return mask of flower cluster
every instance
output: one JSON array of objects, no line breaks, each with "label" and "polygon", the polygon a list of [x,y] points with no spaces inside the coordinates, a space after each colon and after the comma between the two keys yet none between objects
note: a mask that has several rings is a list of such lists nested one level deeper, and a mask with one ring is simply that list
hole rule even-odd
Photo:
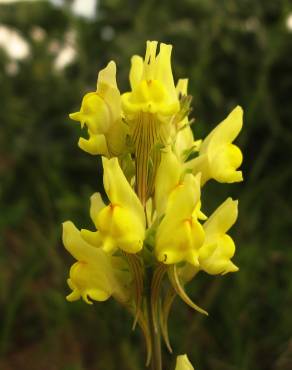
[{"label": "flower cluster", "polygon": [[[99,192],[91,196],[90,216],[94,225],[94,230],[77,229],[71,221],[63,223],[63,244],[77,261],[71,268],[68,284],[72,291],[67,297],[70,302],[81,297],[90,304],[94,301],[103,301],[112,296],[131,311],[145,334],[150,360],[152,350],[149,338],[151,330],[150,316],[155,331],[161,331],[167,345],[171,351],[167,331],[167,318],[172,299],[177,294],[188,304],[202,313],[207,313],[190,300],[183,287],[201,270],[213,275],[237,271],[238,267],[231,261],[235,251],[235,243],[227,233],[237,219],[238,202],[228,197],[208,218],[201,210],[201,192],[205,183],[212,179],[222,183],[234,183],[242,180],[242,173],[238,170],[242,161],[241,151],[233,142],[242,128],[242,109],[238,106],[203,140],[195,140],[189,118],[191,98],[187,93],[187,79],[180,79],[175,86],[171,65],[171,45],[161,44],[157,53],[158,42],[147,42],[145,58],[136,55],[132,57],[129,77],[131,90],[121,94],[116,84],[116,64],[112,61],[99,72],[96,91],[86,94],[82,101],[80,111],[70,114],[71,118],[87,128],[88,138],[79,138],[78,146],[89,154],[102,156],[104,189],[108,199],[103,200]],[[168,293],[162,295],[161,284],[166,284],[169,288]],[[150,302],[150,314],[147,310],[147,296]]]}]

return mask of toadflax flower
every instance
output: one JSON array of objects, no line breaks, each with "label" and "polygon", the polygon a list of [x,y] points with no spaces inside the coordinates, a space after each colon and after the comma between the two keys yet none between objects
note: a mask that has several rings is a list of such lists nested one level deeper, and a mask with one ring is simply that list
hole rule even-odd
[{"label": "toadflax flower", "polygon": [[80,231],[76,228],[72,222],[68,221],[63,223],[63,242],[65,247],[78,262],[74,263],[70,270],[70,277],[67,282],[73,292],[66,297],[70,301],[74,301],[82,297],[87,304],[93,304],[90,300],[105,301],[112,295],[121,302],[127,301],[128,297],[128,292],[123,283],[123,278],[125,282],[128,280],[127,272],[122,276],[121,272],[117,273],[114,267],[114,258],[107,254],[101,248],[97,248],[87,243],[81,236]]},{"label": "toadflax flower", "polygon": [[194,173],[201,172],[202,176],[201,179],[202,185],[207,181],[212,178],[219,182],[225,182],[230,183],[242,181],[242,172],[237,170],[242,162],[242,154],[239,148],[232,143],[239,133],[242,127],[242,122],[243,112],[241,107],[238,106],[213,130],[201,144],[198,157],[186,163],[187,168],[191,168]]},{"label": "toadflax flower", "polygon": [[[203,185],[211,178],[223,184],[242,181],[242,173],[239,169],[242,161],[242,152],[233,142],[241,130],[243,114],[242,108],[238,106],[203,140],[196,140],[191,127],[193,119],[189,119],[192,97],[187,93],[188,79],[182,77],[175,85],[171,65],[172,46],[161,43],[158,49],[158,41],[147,41],[145,58],[136,55],[132,57],[129,75],[131,90],[120,94],[116,81],[116,64],[112,61],[99,72],[96,91],[84,95],[80,111],[70,114],[71,118],[86,126],[89,138],[80,138],[78,145],[88,153],[102,156],[103,184],[107,199],[103,200],[100,193],[94,193],[90,199],[90,214],[95,230],[77,229],[71,221],[63,222],[63,244],[76,261],[70,269],[68,283],[72,291],[67,297],[70,302],[81,298],[90,305],[94,301],[105,301],[112,296],[126,308],[134,317],[133,329],[138,323],[144,335],[147,353],[147,363],[157,370],[162,370],[160,347],[160,337],[162,336],[168,349],[172,352],[168,332],[168,317],[176,294],[188,305],[202,314],[208,315],[207,311],[201,308],[190,298],[185,289],[186,284],[192,282],[199,271],[214,275],[238,271],[238,267],[232,261],[235,251],[235,243],[227,233],[236,221],[238,212],[238,202],[228,198],[208,217],[200,210],[205,208],[201,196]],[[176,370],[194,370],[185,354],[177,357]]]},{"label": "toadflax flower", "polygon": [[117,87],[116,78],[116,65],[112,60],[106,68],[100,71],[98,76],[96,92],[91,92],[86,94],[82,101],[81,107],[79,112],[71,113],[69,118],[81,122],[81,126],[86,125],[88,129],[89,139],[80,138],[78,144],[81,149],[91,154],[98,154],[111,157],[120,155],[124,151],[127,128],[122,121],[121,108],[121,100],[120,93]]},{"label": "toadflax flower", "polygon": [[132,57],[132,64],[130,74],[130,81],[132,92],[123,93],[122,100],[124,111],[129,114],[144,113],[160,114],[162,116],[169,116],[175,114],[179,109],[179,104],[176,92],[172,73],[170,60],[171,56],[172,46],[161,43],[158,55],[156,55],[157,45],[157,41],[148,41],[146,47],[146,52],[144,62],[141,57],[136,55]]},{"label": "toadflax flower", "polygon": [[205,238],[204,244],[199,251],[199,260],[200,268],[210,274],[225,274],[229,272],[234,272],[238,271],[238,267],[232,262],[230,260],[233,256],[235,252],[235,246],[232,238],[228,235],[226,233],[236,221],[238,213],[238,202],[228,198],[209,218],[204,224]]},{"label": "toadflax flower", "polygon": [[93,232],[86,230],[81,231],[82,235],[87,241],[97,245],[101,245],[104,250],[109,252],[119,248],[129,253],[135,253],[141,250],[143,246],[143,242],[145,235],[145,217],[144,210],[139,199],[128,182],[119,165],[117,158],[107,159],[103,157],[104,177],[104,187],[107,195],[110,201],[109,205],[103,207],[100,201],[96,196],[92,198],[91,214],[97,231]]},{"label": "toadflax flower", "polygon": [[169,141],[172,121],[175,114],[179,111],[180,107],[174,83],[171,67],[171,56],[172,46],[161,43],[159,52],[156,56],[157,45],[157,41],[147,42],[146,52],[144,61],[140,56],[133,56],[130,74],[131,91],[127,92],[122,95],[122,107],[125,115],[125,119],[129,126],[130,137],[133,145],[136,165],[136,185],[137,193],[144,206],[147,200],[153,193],[155,177],[160,158],[159,146],[164,145]]},{"label": "toadflax flower", "polygon": [[166,264],[172,264],[187,261],[195,266],[199,266],[198,255],[198,251],[204,240],[204,233],[203,228],[197,219],[196,210],[200,200],[200,175],[194,176],[191,174],[186,174],[184,178],[171,192],[168,198],[164,217],[159,225],[157,229],[156,237],[155,252],[158,260]]}]

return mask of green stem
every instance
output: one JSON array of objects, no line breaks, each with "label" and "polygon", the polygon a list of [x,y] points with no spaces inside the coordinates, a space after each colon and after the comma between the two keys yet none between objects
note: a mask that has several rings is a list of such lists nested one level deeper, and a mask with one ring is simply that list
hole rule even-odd
[{"label": "green stem", "polygon": [[[153,272],[151,269],[151,274],[149,270],[149,272],[147,277],[148,282],[147,297],[147,308],[149,320],[150,331],[152,348],[151,369],[152,370],[162,370],[162,365],[161,344],[161,337],[160,328],[157,328],[157,332],[155,329],[154,324],[155,320],[152,315],[151,304],[151,281],[153,276]],[[155,321],[158,322],[158,320]]]}]

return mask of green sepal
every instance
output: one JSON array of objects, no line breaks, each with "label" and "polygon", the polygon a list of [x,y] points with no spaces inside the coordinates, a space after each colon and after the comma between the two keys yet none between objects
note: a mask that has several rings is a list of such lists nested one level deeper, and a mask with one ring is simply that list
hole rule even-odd
[{"label": "green sepal", "polygon": [[[149,320],[145,311],[142,306],[138,309],[137,322],[142,331],[144,337],[146,350],[146,361],[144,365],[149,366],[152,356],[152,349],[151,334],[149,324]],[[136,315],[136,308],[133,304],[133,301],[132,303],[128,302],[128,304],[124,304],[124,306],[131,314]]]},{"label": "green sepal", "polygon": [[140,259],[136,254],[132,254],[126,253],[124,252],[125,255],[127,259],[133,278],[134,299],[135,305],[135,311],[133,324],[132,329],[134,330],[136,326],[139,316],[143,299],[144,281],[144,274]]},{"label": "green sepal", "polygon": [[171,282],[172,286],[181,299],[188,305],[195,310],[199,312],[208,316],[208,312],[203,309],[193,302],[187,294],[184,289],[184,288],[179,279],[177,271],[177,268],[175,264],[169,266],[168,270],[168,274],[170,282]]},{"label": "green sepal", "polygon": [[171,308],[175,298],[177,295],[176,291],[171,287],[170,287],[167,292],[162,304],[159,317],[160,317],[160,324],[162,336],[166,345],[167,348],[170,353],[173,353],[173,351],[170,343],[168,331],[168,320]]},{"label": "green sepal", "polygon": [[159,295],[162,281],[165,274],[167,270],[167,266],[163,264],[160,263],[156,268],[154,271],[151,283],[151,301],[150,303],[154,329],[157,334],[158,330],[158,321],[157,319],[159,314],[158,309],[159,299]]},{"label": "green sepal", "polygon": [[152,349],[151,336],[149,326],[149,320],[147,320],[142,310],[139,310],[138,315],[138,323],[143,333],[145,341],[146,349],[146,366],[149,366],[152,356]]},{"label": "green sepal", "polygon": [[180,109],[178,113],[176,115],[174,119],[175,124],[182,121],[183,119],[189,115],[192,109],[191,107],[191,103],[193,98],[191,95],[181,95],[179,98],[180,105]]}]

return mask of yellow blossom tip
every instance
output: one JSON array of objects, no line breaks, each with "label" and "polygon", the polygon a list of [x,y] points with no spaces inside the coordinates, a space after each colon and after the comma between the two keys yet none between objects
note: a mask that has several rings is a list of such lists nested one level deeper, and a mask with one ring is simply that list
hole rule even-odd
[{"label": "yellow blossom tip", "polygon": [[75,121],[80,121],[81,119],[82,114],[78,111],[78,112],[71,113],[69,114],[69,118]]},{"label": "yellow blossom tip", "polygon": [[117,88],[116,79],[116,65],[114,61],[110,61],[104,69],[100,70],[99,74],[98,75],[97,85],[97,89],[98,91],[100,87],[100,83],[102,86],[103,84]]},{"label": "yellow blossom tip", "polygon": [[177,358],[175,370],[194,370],[194,369],[188,358],[186,354],[182,355],[177,356]]},{"label": "yellow blossom tip", "polygon": [[177,84],[176,89],[177,93],[183,95],[187,95],[188,83],[188,79],[184,78],[186,79],[179,79]]},{"label": "yellow blossom tip", "polygon": [[237,272],[239,271],[239,267],[235,265],[235,264],[230,261],[230,262],[226,268],[225,271],[222,272],[221,275],[226,275],[228,273],[233,272]]}]

